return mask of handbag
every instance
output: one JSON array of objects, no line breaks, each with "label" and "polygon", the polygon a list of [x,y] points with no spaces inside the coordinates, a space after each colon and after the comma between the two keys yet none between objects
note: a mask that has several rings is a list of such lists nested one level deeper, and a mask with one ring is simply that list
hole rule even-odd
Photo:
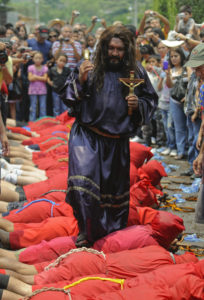
[{"label": "handbag", "polygon": [[8,95],[9,100],[21,100],[22,98],[22,82],[21,80],[17,75],[16,73],[13,78],[13,82],[10,84],[8,90],[9,88],[9,97]]},{"label": "handbag", "polygon": [[183,79],[183,75],[185,70],[183,69],[182,73],[177,79],[175,83],[170,92],[170,96],[175,100],[179,102],[185,97],[187,86],[187,82],[184,82]]}]

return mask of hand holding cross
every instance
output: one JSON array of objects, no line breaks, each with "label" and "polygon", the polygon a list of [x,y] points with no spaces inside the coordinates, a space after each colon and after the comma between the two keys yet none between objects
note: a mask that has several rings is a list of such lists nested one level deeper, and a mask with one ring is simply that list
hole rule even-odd
[{"label": "hand holding cross", "polygon": [[[143,83],[144,83],[144,79],[139,79],[134,77],[134,71],[130,71],[130,77],[128,78],[119,78],[119,79],[122,83],[128,87],[129,87],[129,96],[134,95],[134,91],[135,87]],[[128,107],[128,115],[132,115],[132,108],[130,107]]]}]

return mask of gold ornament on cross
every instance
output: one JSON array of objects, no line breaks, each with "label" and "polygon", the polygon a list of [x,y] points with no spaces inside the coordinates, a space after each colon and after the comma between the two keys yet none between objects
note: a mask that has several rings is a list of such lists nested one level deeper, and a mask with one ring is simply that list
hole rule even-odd
[{"label": "gold ornament on cross", "polygon": [[[119,78],[120,83],[121,82],[128,87],[129,87],[129,95],[134,95],[134,91],[135,87],[139,86],[140,84],[144,83],[144,79],[139,79],[134,77],[134,71],[130,71],[130,77],[128,78]],[[132,108],[130,107],[128,107],[128,115],[132,115]]]}]

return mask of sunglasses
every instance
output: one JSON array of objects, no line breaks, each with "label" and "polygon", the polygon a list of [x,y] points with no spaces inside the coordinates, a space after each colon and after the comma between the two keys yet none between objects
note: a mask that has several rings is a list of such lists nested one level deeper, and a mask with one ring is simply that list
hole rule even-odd
[{"label": "sunglasses", "polygon": [[49,35],[49,38],[57,37],[57,35]]}]

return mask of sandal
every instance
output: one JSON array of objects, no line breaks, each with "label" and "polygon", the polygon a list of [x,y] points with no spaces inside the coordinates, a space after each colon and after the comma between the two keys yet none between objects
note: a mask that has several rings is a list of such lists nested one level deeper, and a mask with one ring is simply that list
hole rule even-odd
[{"label": "sandal", "polygon": [[89,248],[91,247],[91,243],[87,240],[84,234],[79,234],[77,237],[77,239],[75,243],[75,246],[78,248],[85,247]]}]

